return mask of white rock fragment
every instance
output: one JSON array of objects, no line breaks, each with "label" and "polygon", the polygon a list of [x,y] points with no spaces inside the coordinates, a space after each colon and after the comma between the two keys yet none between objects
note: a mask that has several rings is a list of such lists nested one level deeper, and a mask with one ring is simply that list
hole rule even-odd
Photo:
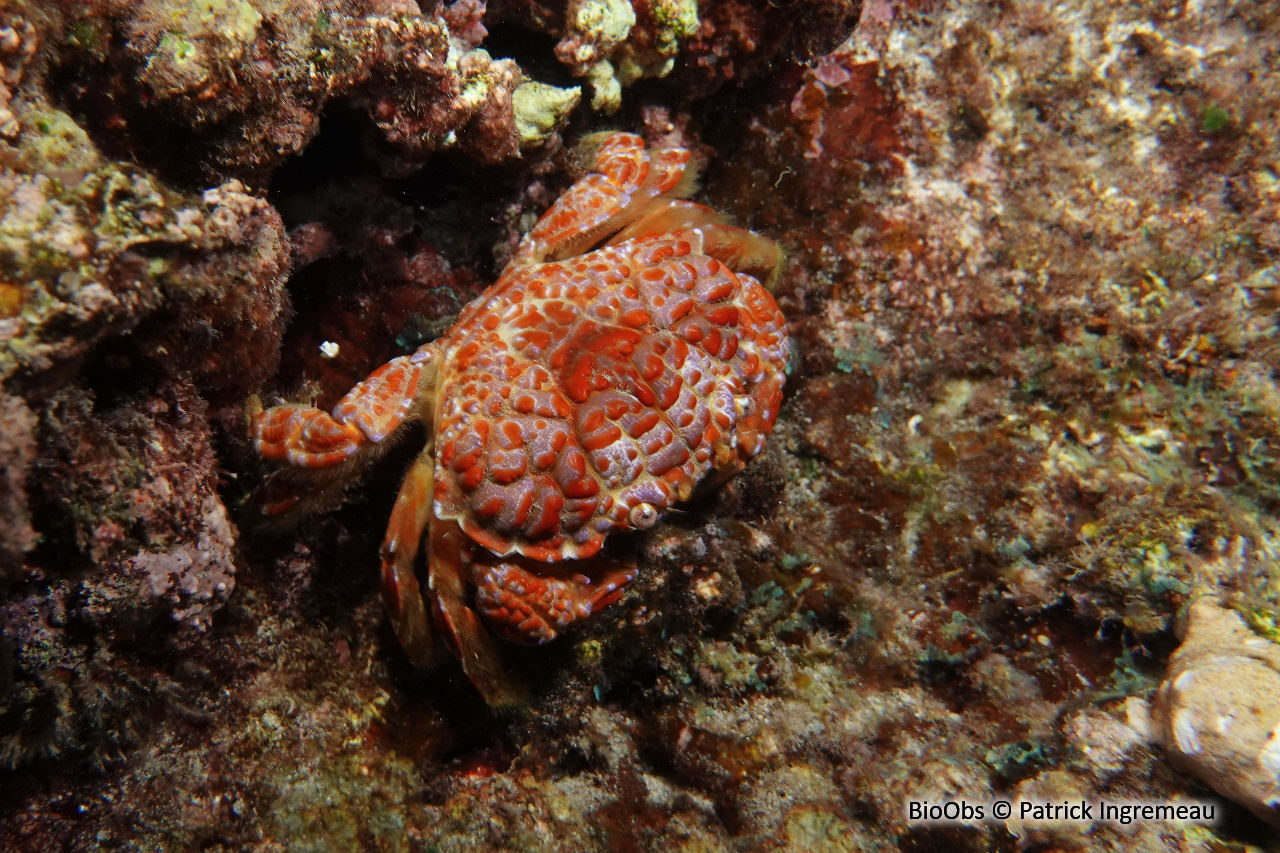
[{"label": "white rock fragment", "polygon": [[1184,641],[1172,657],[1165,680],[1156,695],[1150,714],[1154,736],[1165,748],[1172,764],[1271,823],[1280,826],[1280,646],[1256,636],[1236,613],[1204,597],[1189,607]]},{"label": "white rock fragment", "polygon": [[1067,721],[1065,729],[1069,742],[1079,751],[1096,777],[1101,780],[1106,780],[1123,770],[1129,761],[1132,752],[1143,745],[1144,740],[1142,732],[1103,711],[1089,708],[1076,714]]}]

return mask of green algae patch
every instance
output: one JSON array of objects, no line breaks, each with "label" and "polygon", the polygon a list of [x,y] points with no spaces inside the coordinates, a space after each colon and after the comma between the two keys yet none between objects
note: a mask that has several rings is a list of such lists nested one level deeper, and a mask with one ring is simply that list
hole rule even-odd
[{"label": "green algae patch", "polygon": [[1202,115],[1200,129],[1207,134],[1216,134],[1228,128],[1232,122],[1231,116],[1224,108],[1212,106],[1205,109]]},{"label": "green algae patch", "polygon": [[36,132],[23,138],[30,167],[43,169],[93,169],[101,162],[101,158],[85,131],[64,111],[53,109],[31,109],[25,117],[25,122]]}]

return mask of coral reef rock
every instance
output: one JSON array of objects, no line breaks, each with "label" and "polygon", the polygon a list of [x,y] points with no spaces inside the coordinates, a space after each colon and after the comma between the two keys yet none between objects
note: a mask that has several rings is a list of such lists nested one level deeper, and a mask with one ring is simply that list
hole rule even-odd
[{"label": "coral reef rock", "polygon": [[[47,13],[48,35],[59,48],[54,78],[62,96],[90,117],[94,134],[169,172],[211,181],[235,176],[257,186],[287,157],[302,150],[318,131],[321,111],[337,98],[346,98],[365,115],[369,150],[376,150],[385,171],[403,174],[420,166],[433,150],[455,146],[487,163],[518,156],[521,147],[542,143],[577,102],[567,93],[537,105],[541,120],[517,114],[529,105],[513,101],[513,94],[527,79],[513,61],[497,59],[473,45],[478,32],[475,16],[460,8],[447,15],[439,2],[418,4],[404,0],[155,0],[144,3],[119,0],[93,4],[71,4]],[[173,158],[174,140],[181,140],[182,157]]]},{"label": "coral reef rock", "polygon": [[807,0],[781,3],[754,0],[492,0],[489,15],[499,22],[512,21],[558,38],[554,55],[573,75],[590,83],[592,108],[606,114],[616,113],[623,103],[623,89],[642,79],[671,77],[683,97],[711,95],[728,81],[740,82],[767,73],[773,61],[797,56],[808,59],[821,55],[843,41],[858,19],[862,4],[857,0]]},{"label": "coral reef rock", "polygon": [[[406,851],[1055,850],[1280,853],[1275,824],[1280,554],[1280,29],[1274,4],[1253,2],[885,0],[0,0],[0,850]],[[772,436],[741,474],[699,490],[647,529],[613,532],[598,558],[637,570],[622,597],[535,650],[494,638],[494,655],[529,691],[511,713],[494,713],[453,661],[427,675],[410,664],[382,607],[376,565],[398,486],[426,435],[417,427],[351,479],[343,504],[275,534],[245,525],[246,500],[269,473],[247,434],[246,399],[329,409],[372,368],[433,344],[511,260],[525,233],[588,166],[571,142],[605,129],[639,133],[650,148],[686,148],[704,168],[690,199],[781,245],[785,259],[772,291],[794,349]],[[908,800],[1215,800],[1216,825],[983,820],[962,826],[910,821]]]},{"label": "coral reef rock", "polygon": [[21,556],[37,545],[37,538],[30,521],[26,488],[30,468],[36,456],[36,443],[34,433],[36,418],[20,397],[0,394],[0,580],[6,580],[6,573],[20,563]]}]

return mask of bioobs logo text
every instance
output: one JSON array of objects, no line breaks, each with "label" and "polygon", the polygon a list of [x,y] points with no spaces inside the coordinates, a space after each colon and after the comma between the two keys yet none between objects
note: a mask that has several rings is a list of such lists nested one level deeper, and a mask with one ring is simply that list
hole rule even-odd
[{"label": "bioobs logo text", "polygon": [[931,803],[927,800],[916,801],[912,800],[907,802],[907,819],[909,823],[954,822],[976,822],[988,819],[988,808],[986,803],[971,803],[962,799]]},{"label": "bioobs logo text", "polygon": [[1219,816],[1215,802],[1190,800],[1150,801],[1065,800],[1055,802],[1020,799],[1014,801],[999,798],[986,802],[970,802],[964,799],[936,801],[922,800],[908,800],[905,808],[908,824],[924,823],[970,824],[986,821],[1016,821],[1022,824],[1095,823],[1126,825],[1133,823],[1157,823],[1177,825],[1197,824],[1213,826]]}]

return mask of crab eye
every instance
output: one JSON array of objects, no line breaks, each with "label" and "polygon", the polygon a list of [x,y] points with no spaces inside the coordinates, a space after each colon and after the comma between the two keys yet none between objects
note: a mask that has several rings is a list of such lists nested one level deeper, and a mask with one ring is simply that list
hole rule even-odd
[{"label": "crab eye", "polygon": [[630,524],[633,528],[642,529],[649,529],[655,525],[659,517],[657,509],[651,504],[643,501],[630,509],[628,519]]}]

